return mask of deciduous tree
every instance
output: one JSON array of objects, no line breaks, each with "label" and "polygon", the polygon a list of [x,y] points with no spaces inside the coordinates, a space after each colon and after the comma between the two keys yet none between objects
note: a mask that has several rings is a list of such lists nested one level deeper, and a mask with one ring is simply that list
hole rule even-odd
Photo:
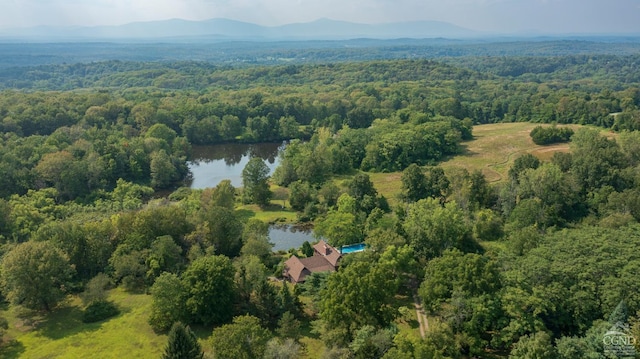
[{"label": "deciduous tree", "polygon": [[242,172],[243,188],[244,186],[243,194],[244,200],[249,203],[254,203],[263,206],[268,205],[272,196],[272,192],[270,191],[268,182],[269,176],[269,168],[260,157],[252,157],[249,161]]},{"label": "deciduous tree", "polygon": [[289,338],[283,340],[278,338],[273,338],[267,343],[264,355],[264,359],[294,359],[299,358],[301,353],[302,349],[301,345],[294,340]]},{"label": "deciduous tree", "polygon": [[556,351],[553,345],[552,340],[549,334],[545,332],[539,332],[522,337],[515,345],[509,356],[509,359],[553,359],[557,357]]},{"label": "deciduous tree", "polygon": [[151,156],[150,168],[151,172],[151,186],[156,189],[160,188],[164,188],[168,186],[179,178],[177,170],[170,157],[165,150],[161,149],[158,151],[153,153]]},{"label": "deciduous tree", "polygon": [[456,202],[450,202],[442,206],[438,200],[428,198],[409,205],[407,216],[403,226],[408,236],[409,242],[421,259],[429,259],[437,256],[446,249],[456,248],[466,251],[478,251],[477,243],[471,238],[471,227],[467,222],[463,211],[458,208]]},{"label": "deciduous tree", "polygon": [[364,325],[372,325],[379,328],[388,326],[397,313],[390,305],[392,299],[395,295],[399,284],[399,279],[394,273],[394,268],[390,267],[390,262],[371,263],[370,261],[361,260],[350,264],[346,267],[328,277],[325,288],[321,291],[320,310],[320,317],[326,324],[329,330],[337,330],[346,334],[348,338],[342,338],[349,341],[356,330]]},{"label": "deciduous tree", "polygon": [[66,291],[65,287],[70,279],[74,270],[69,264],[67,256],[50,242],[27,242],[18,245],[3,257],[1,276],[4,292],[7,298],[14,303],[33,309],[50,311],[59,301],[63,299]]},{"label": "deciduous tree", "polygon": [[196,259],[187,269],[182,276],[183,285],[187,288],[186,301],[186,308],[191,319],[191,322],[201,323],[207,325],[223,323],[230,319],[233,314],[232,308],[235,295],[234,277],[235,271],[228,257],[222,256],[209,256]]},{"label": "deciduous tree", "polygon": [[265,352],[267,343],[271,338],[269,331],[261,326],[259,319],[251,316],[246,315],[234,318],[233,323],[224,325],[214,329],[211,339],[215,358],[220,359],[251,359],[262,358]]},{"label": "deciduous tree", "polygon": [[401,177],[403,194],[402,195],[405,200],[409,202],[415,202],[428,196],[429,192],[426,181],[426,177],[420,167],[414,163],[412,164],[404,170]]}]

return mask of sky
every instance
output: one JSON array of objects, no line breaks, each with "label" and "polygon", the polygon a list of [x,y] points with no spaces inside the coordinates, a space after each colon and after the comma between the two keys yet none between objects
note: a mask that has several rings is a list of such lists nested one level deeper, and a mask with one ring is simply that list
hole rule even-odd
[{"label": "sky", "polygon": [[513,33],[535,31],[545,33],[640,33],[640,0],[0,0],[0,28],[17,28],[43,25],[84,26],[119,25],[133,22],[172,19],[203,20],[213,18],[226,18],[270,26],[309,21],[325,18],[362,23],[381,23],[426,20],[444,21],[473,30],[503,33]]}]

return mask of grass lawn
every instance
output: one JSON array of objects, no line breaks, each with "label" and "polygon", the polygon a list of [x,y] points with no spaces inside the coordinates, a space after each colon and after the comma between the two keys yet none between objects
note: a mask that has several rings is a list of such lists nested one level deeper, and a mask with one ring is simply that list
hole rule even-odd
[{"label": "grass lawn", "polygon": [[241,216],[246,219],[254,218],[269,223],[287,223],[289,224],[297,222],[297,213],[292,209],[288,200],[289,189],[272,184],[270,188],[273,193],[273,198],[268,206],[264,208],[254,204],[249,204],[237,206],[235,210],[239,211]]},{"label": "grass lawn", "polygon": [[[540,125],[531,123],[500,123],[474,126],[473,131],[474,139],[463,143],[464,150],[462,154],[454,156],[445,161],[440,165],[447,171],[456,168],[464,168],[471,172],[479,170],[483,173],[489,182],[497,182],[505,180],[508,176],[508,170],[519,155],[530,153],[543,160],[549,160],[555,152],[569,152],[569,143],[544,146],[536,145],[532,140],[529,134],[532,129]],[[575,130],[582,126],[576,125],[567,125]]]},{"label": "grass lawn", "polygon": [[[541,124],[525,123],[500,123],[474,126],[473,131],[474,139],[463,143],[463,153],[444,160],[440,165],[449,173],[453,170],[463,168],[471,172],[479,170],[483,173],[489,182],[499,182],[505,180],[508,176],[508,171],[515,159],[521,154],[530,153],[547,162],[555,152],[569,152],[569,143],[544,146],[534,144],[529,135],[530,131]],[[392,206],[398,203],[398,196],[401,192],[401,172],[393,172],[391,173],[368,173],[378,192],[386,197]],[[582,126],[576,125],[567,125],[575,130]],[[606,136],[611,134],[606,130],[600,129]],[[551,126],[543,124],[541,126]]]},{"label": "grass lawn", "polygon": [[[81,322],[81,301],[76,297],[70,297],[58,308],[45,316],[38,315],[34,316],[23,309],[12,307],[1,312],[9,322],[8,337],[15,340],[10,344],[0,348],[0,358],[158,358],[164,349],[167,336],[154,333],[147,322],[150,312],[151,299],[150,295],[126,293],[120,289],[113,289],[110,294],[110,299],[116,303],[121,311],[119,315],[101,322],[86,324]],[[211,334],[211,330],[193,328],[200,339],[205,352],[210,352],[211,348],[206,339]]]},{"label": "grass lawn", "polygon": [[303,346],[303,352],[301,358],[310,359],[320,359],[326,348],[324,344],[317,334],[311,332],[312,329],[308,322],[303,324],[301,331],[302,337],[300,341]]},{"label": "grass lawn", "polygon": [[277,201],[273,200],[271,205],[266,208],[261,208],[257,205],[251,204],[235,207],[241,216],[247,219],[252,218],[258,219],[264,222],[271,223],[295,223],[297,220],[297,213],[289,207],[287,201],[287,207],[283,209],[282,205],[282,201]]},{"label": "grass lawn", "polygon": [[370,178],[379,194],[383,195],[387,200],[392,208],[400,202],[399,196],[402,190],[402,186],[401,179],[402,172],[381,173],[367,172]]}]

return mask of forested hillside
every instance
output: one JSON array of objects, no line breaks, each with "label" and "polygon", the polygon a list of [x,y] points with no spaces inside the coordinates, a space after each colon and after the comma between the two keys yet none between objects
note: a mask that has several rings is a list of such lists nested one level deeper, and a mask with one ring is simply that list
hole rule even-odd
[{"label": "forested hillside", "polygon": [[35,66],[99,62],[113,60],[144,62],[199,61],[245,67],[260,65],[307,64],[381,60],[419,59],[476,58],[524,57],[584,55],[635,55],[640,48],[640,39],[636,36],[623,37],[583,36],[556,38],[543,37],[537,38],[517,38],[469,39],[465,40],[441,38],[414,39],[410,38],[386,40],[365,38],[337,41],[324,40],[308,41],[243,41],[207,36],[209,37],[167,38],[162,42],[149,39],[144,42],[129,42],[122,39],[118,42],[81,42],[70,42],[48,43],[9,41],[0,43],[0,69]]},{"label": "forested hillside", "polygon": [[[551,57],[458,58],[445,61],[403,60],[234,67],[201,62],[129,62],[113,61],[5,69],[0,74],[0,202],[1,279],[6,322],[1,349],[9,356],[38,356],[35,350],[66,340],[79,342],[70,356],[79,356],[86,341],[77,334],[138,315],[139,331],[155,342],[170,330],[169,343],[181,337],[193,345],[196,341],[186,325],[194,327],[207,356],[218,358],[469,358],[473,357],[548,358],[602,358],[610,348],[603,338],[618,323],[628,337],[640,335],[640,259],[636,253],[640,240],[640,81],[637,69],[638,55],[574,55]],[[443,159],[466,155],[476,125],[503,122],[532,122],[540,125],[530,134],[542,144],[570,140],[569,152],[557,152],[543,160],[525,152],[517,155],[506,177],[491,184],[482,172],[440,167]],[[284,261],[292,255],[311,256],[310,246],[274,253],[268,237],[269,223],[260,220],[260,213],[288,211],[335,247],[364,242],[368,250],[344,256],[337,272],[312,274],[305,283],[294,286],[282,281]],[[202,191],[185,187],[192,146],[232,142],[263,142],[288,140],[273,176],[260,158],[251,159],[242,173],[244,188],[234,188],[228,180]],[[373,178],[378,173],[395,173],[400,191],[386,198]],[[65,312],[70,330],[56,337],[49,332]],[[164,348],[142,349],[128,348],[139,357],[158,357]],[[146,304],[144,311],[131,311],[126,298]],[[428,316],[415,317],[414,299],[421,302]]]}]

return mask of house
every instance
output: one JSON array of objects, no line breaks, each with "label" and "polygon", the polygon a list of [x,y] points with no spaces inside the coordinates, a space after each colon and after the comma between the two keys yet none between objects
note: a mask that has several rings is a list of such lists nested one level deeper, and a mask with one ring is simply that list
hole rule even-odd
[{"label": "house", "polygon": [[293,284],[304,282],[305,278],[312,273],[330,271],[335,271],[338,267],[341,256],[340,252],[335,248],[331,246],[323,240],[321,240],[313,246],[314,250],[314,255],[306,258],[299,258],[293,254],[285,263],[285,267],[283,273],[284,277],[289,279]]}]

